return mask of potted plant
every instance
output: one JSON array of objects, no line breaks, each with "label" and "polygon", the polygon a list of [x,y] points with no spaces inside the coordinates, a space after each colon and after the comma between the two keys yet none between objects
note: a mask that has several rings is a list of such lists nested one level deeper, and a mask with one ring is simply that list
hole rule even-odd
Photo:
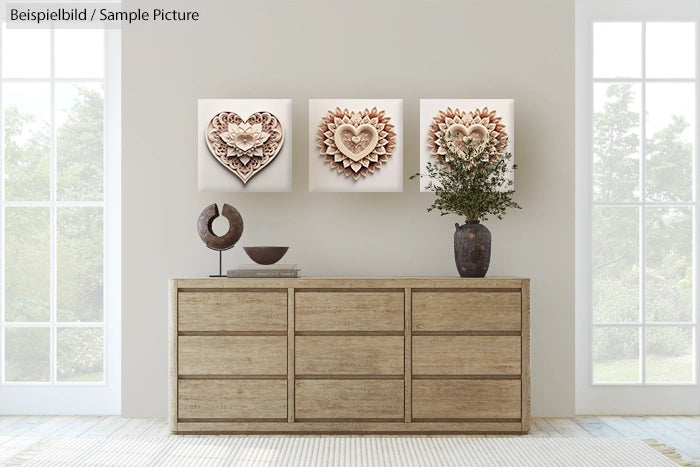
[{"label": "potted plant", "polygon": [[481,222],[487,220],[489,215],[501,219],[508,208],[521,208],[513,199],[513,182],[508,176],[512,154],[502,151],[508,141],[490,136],[480,139],[464,138],[456,139],[449,133],[440,140],[445,150],[444,156],[426,164],[426,174],[414,174],[411,179],[422,176],[429,180],[425,188],[435,193],[435,199],[427,211],[438,210],[441,215],[455,214],[467,218],[464,225],[455,224],[454,247],[456,266],[461,277],[484,277],[489,267],[491,246],[491,233]]}]

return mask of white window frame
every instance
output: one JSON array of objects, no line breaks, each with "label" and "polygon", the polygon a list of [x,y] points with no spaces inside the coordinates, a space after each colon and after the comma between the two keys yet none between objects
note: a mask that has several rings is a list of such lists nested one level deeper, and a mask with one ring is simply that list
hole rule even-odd
[{"label": "white window frame", "polygon": [[[697,382],[700,371],[698,321],[698,289],[697,285],[699,232],[698,225],[699,218],[697,188],[699,180],[698,145],[700,141],[699,121],[696,115],[694,191],[692,203],[683,203],[694,208],[693,236],[695,244],[693,250],[693,263],[695,275],[693,328],[694,332],[694,379],[692,383],[631,383],[609,384],[593,383],[592,333],[593,321],[591,300],[592,254],[592,156],[593,112],[593,40],[592,27],[594,22],[647,22],[661,21],[696,22],[696,54],[700,49],[700,3],[692,1],[666,0],[647,1],[611,0],[576,0],[576,159],[575,163],[576,199],[575,209],[576,255],[576,414],[647,414],[700,414],[700,387]],[[700,58],[696,58],[696,113],[700,106]],[[643,210],[645,200],[640,203]]]},{"label": "white window frame", "polygon": [[[104,150],[103,154],[104,172],[104,199],[97,202],[57,202],[56,197],[56,170],[55,137],[51,143],[51,199],[46,202],[6,202],[4,198],[4,179],[0,176],[0,226],[4,226],[5,206],[45,206],[51,209],[51,310],[50,321],[51,377],[49,382],[4,382],[4,345],[0,345],[0,414],[121,414],[121,157],[121,31],[117,29],[105,29],[104,42],[105,77],[91,80],[78,78],[62,79],[54,77],[53,30],[51,30],[51,76],[47,79],[1,78],[3,82],[46,82],[51,84],[51,127],[54,132],[54,88],[55,83],[81,81],[104,82]],[[55,374],[56,362],[56,327],[63,327],[56,319],[56,277],[55,273],[56,243],[56,208],[68,206],[98,206],[104,208],[103,257],[104,290],[103,295],[104,323],[69,323],[70,327],[92,327],[96,325],[104,328],[104,382],[58,382]],[[31,323],[5,323],[3,318],[0,322],[0,344],[4,341],[5,329],[13,327],[32,327]],[[0,287],[4,287],[4,235],[0,232]],[[0,174],[4,174],[4,129],[0,118]],[[0,1],[1,15],[4,16],[5,3]],[[0,304],[0,313],[5,314],[4,304]],[[4,291],[0,289],[0,297],[4,302]],[[45,322],[33,326],[46,327]],[[2,105],[0,93],[0,110]]]}]

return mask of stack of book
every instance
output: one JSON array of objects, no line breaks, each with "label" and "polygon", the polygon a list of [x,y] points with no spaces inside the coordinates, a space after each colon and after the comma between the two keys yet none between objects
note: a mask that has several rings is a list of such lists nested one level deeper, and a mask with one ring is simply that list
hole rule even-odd
[{"label": "stack of book", "polygon": [[243,265],[239,265],[237,269],[228,270],[226,275],[230,278],[295,278],[300,277],[300,269],[298,269],[296,264],[274,264],[270,265],[248,264]]}]

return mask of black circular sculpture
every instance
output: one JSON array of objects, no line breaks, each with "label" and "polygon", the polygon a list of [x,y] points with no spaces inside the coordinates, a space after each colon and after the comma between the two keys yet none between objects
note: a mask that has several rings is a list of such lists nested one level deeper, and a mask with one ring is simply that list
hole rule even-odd
[{"label": "black circular sculpture", "polygon": [[243,231],[243,220],[239,212],[233,207],[227,204],[223,204],[221,215],[227,219],[229,223],[229,230],[223,235],[219,236],[214,233],[212,227],[214,221],[219,215],[219,210],[215,203],[206,207],[201,213],[197,222],[197,228],[200,237],[207,247],[213,250],[219,251],[219,275],[212,275],[209,277],[227,277],[222,274],[222,251],[232,248],[240,238]]}]

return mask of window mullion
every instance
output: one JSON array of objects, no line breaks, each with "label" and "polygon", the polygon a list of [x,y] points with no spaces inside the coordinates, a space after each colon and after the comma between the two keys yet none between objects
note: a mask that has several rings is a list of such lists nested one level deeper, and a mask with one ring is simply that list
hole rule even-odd
[{"label": "window mullion", "polygon": [[50,124],[50,218],[50,382],[54,385],[57,381],[57,332],[55,324],[57,320],[57,299],[56,244],[57,240],[56,236],[57,216],[56,200],[57,168],[56,145],[55,112],[55,31],[52,27],[50,31],[50,114],[49,118]]},{"label": "window mullion", "polygon": [[646,384],[646,305],[645,301],[646,293],[646,177],[646,27],[647,23],[643,21],[641,27],[641,82],[640,97],[641,101],[640,130],[640,213],[640,288],[639,286],[640,319],[641,325],[639,338],[640,372],[640,380],[641,384]]}]

